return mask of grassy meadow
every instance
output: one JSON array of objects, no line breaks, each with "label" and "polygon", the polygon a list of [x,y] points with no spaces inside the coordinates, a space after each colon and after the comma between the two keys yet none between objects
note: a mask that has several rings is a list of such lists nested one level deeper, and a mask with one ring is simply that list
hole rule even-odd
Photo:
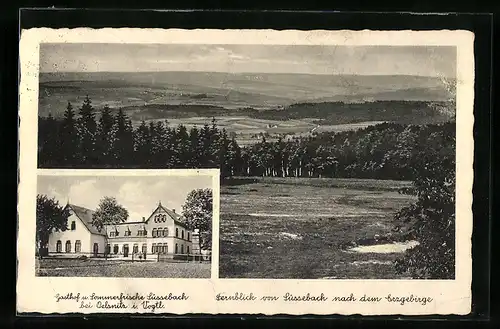
[{"label": "grassy meadow", "polygon": [[63,259],[36,259],[36,276],[63,277],[104,277],[153,278],[210,278],[211,274],[211,263],[197,263],[193,262],[187,263],[179,262],[175,263],[161,262],[138,262],[107,260],[99,260]]},{"label": "grassy meadow", "polygon": [[399,209],[414,201],[413,197],[397,193],[399,188],[411,186],[409,182],[378,180],[344,179],[265,178],[235,180],[221,187],[221,210],[219,278],[253,278],[304,279],[334,278],[343,279],[387,279],[400,277],[395,273],[392,262],[402,255],[397,253],[361,253],[350,251],[344,246],[360,240],[391,234],[393,216]]}]

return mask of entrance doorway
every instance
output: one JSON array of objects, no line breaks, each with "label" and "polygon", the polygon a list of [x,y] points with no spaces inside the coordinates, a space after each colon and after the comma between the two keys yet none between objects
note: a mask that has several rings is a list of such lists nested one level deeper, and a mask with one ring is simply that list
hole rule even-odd
[{"label": "entrance doorway", "polygon": [[123,253],[124,257],[128,257],[129,251],[129,247],[127,244],[123,246]]},{"label": "entrance doorway", "polygon": [[97,257],[99,252],[99,248],[98,243],[94,243],[93,246],[93,251],[94,257]]}]

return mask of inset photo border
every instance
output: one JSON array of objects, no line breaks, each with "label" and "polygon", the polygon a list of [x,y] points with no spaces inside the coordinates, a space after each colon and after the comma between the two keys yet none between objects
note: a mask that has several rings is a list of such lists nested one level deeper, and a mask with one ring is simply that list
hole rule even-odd
[{"label": "inset photo border", "polygon": [[213,242],[218,243],[217,235],[213,238],[213,226],[218,226],[218,219],[213,216],[218,211],[213,205],[214,193],[218,193],[217,181],[218,171],[147,171],[119,171],[41,170],[37,178],[36,249],[36,275],[54,277],[81,277],[210,278],[212,272],[212,258]]}]

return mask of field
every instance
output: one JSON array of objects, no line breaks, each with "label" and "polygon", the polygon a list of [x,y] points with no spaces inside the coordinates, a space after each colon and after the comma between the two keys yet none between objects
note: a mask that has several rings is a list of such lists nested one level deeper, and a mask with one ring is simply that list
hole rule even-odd
[{"label": "field", "polygon": [[401,251],[360,250],[346,248],[347,245],[354,245],[358,241],[391,234],[393,215],[401,208],[415,200],[411,196],[399,194],[397,190],[402,187],[409,187],[409,182],[351,179],[289,179],[255,178],[257,179],[233,181],[221,187],[221,212],[219,278],[236,278],[316,279],[320,278],[369,279],[388,279],[401,278],[394,270],[393,261],[401,256]]},{"label": "field", "polygon": [[148,262],[138,262],[107,260],[90,260],[68,259],[37,259],[36,264],[37,276],[78,277],[122,277],[137,278],[141,277],[150,278],[210,278],[211,272],[211,263],[186,263]]},{"label": "field", "polygon": [[[337,132],[361,129],[371,125],[382,123],[381,121],[362,122],[349,124],[329,125],[320,125],[313,123],[316,119],[311,118],[297,119],[284,121],[280,120],[262,119],[252,118],[244,116],[222,116],[220,117],[215,117],[217,126],[221,129],[226,129],[230,137],[234,137],[240,146],[252,144],[261,141],[261,134],[265,134],[267,141],[271,142],[277,140],[279,136],[286,140],[295,137],[309,137],[314,130],[318,133],[332,131]],[[193,117],[189,118],[180,118],[168,119],[169,125],[174,126],[181,124],[190,129],[195,126],[200,129],[206,124],[211,125],[212,117]],[[145,120],[147,123],[157,121],[155,118],[150,120]],[[137,127],[140,122],[136,122]]]}]

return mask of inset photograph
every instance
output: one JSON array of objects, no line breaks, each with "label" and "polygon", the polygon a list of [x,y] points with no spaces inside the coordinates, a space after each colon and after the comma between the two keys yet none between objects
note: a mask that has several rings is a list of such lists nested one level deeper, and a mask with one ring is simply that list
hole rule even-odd
[{"label": "inset photograph", "polygon": [[114,175],[82,175],[75,171],[74,175],[38,175],[36,221],[36,276],[75,277],[122,277],[207,278],[211,277],[213,209],[213,175]]}]

